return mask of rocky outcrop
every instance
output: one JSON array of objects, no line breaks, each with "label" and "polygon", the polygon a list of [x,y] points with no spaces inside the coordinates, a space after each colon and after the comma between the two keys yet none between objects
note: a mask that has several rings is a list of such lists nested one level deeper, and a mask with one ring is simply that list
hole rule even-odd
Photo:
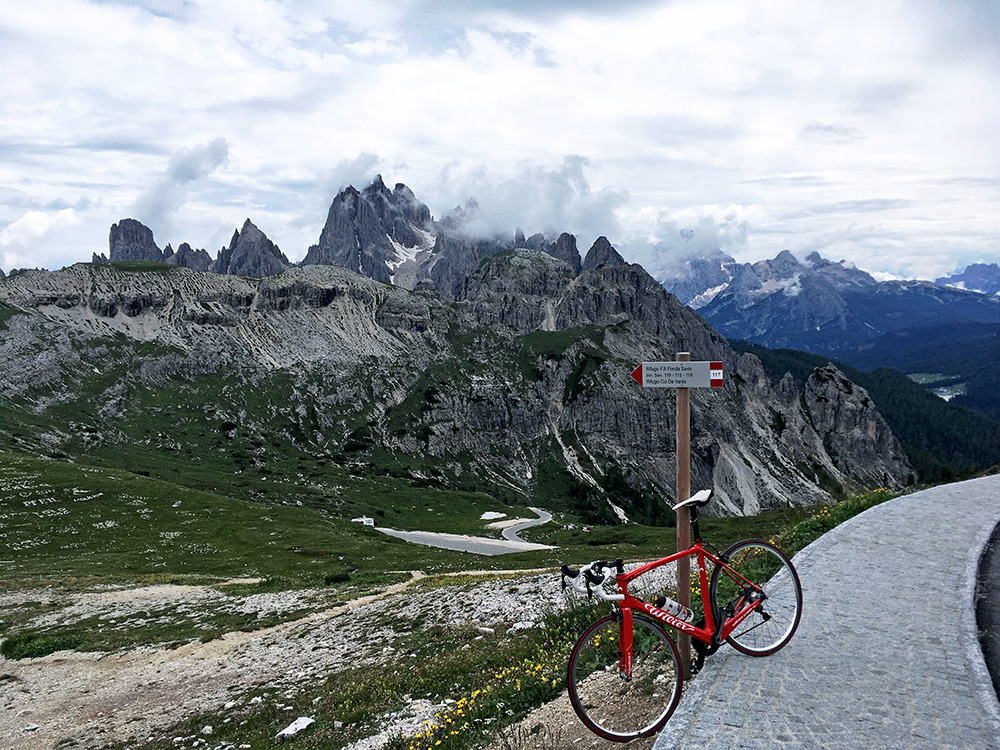
[{"label": "rocky outcrop", "polygon": [[840,471],[862,486],[877,485],[897,490],[905,483],[905,478],[910,470],[902,447],[864,389],[850,381],[832,364],[815,370],[805,383],[803,401],[812,426],[822,441],[827,453]]},{"label": "rocky outcrop", "polygon": [[152,231],[136,219],[126,218],[111,226],[109,237],[109,257],[94,255],[93,262],[148,261],[163,262],[163,251],[156,245]]},{"label": "rocky outcrop", "polygon": [[488,257],[467,281],[458,297],[459,301],[467,303],[473,314],[477,326],[505,325],[524,333],[537,329],[554,330],[556,326],[556,311],[560,299],[566,291],[574,277],[573,269],[566,263],[545,253],[521,248],[502,252]]},{"label": "rocky outcrop", "polygon": [[212,268],[216,273],[260,277],[275,275],[289,268],[291,264],[277,246],[267,238],[265,234],[247,218],[241,230],[235,231],[228,248],[222,249]]},{"label": "rocky outcrop", "polygon": [[562,232],[554,244],[545,249],[552,255],[570,265],[574,275],[579,275],[582,266],[580,254],[577,248],[576,239],[572,234]]},{"label": "rocky outcrop", "polygon": [[173,252],[169,245],[164,251],[164,262],[181,267],[188,268],[192,270],[204,272],[212,270],[214,262],[208,252],[203,249],[193,250],[187,242],[180,244],[176,252]]},{"label": "rocky outcrop", "polygon": [[625,262],[621,255],[616,251],[606,237],[602,236],[597,239],[588,252],[582,264],[581,271],[587,271],[595,269],[602,265],[621,266],[625,264]]},{"label": "rocky outcrop", "polygon": [[512,243],[508,238],[500,237],[471,239],[460,236],[453,236],[443,233],[438,233],[429,257],[421,273],[421,278],[429,279],[440,293],[453,298],[460,294],[470,276],[483,260],[503,251],[511,249]]},{"label": "rocky outcrop", "polygon": [[176,253],[169,244],[162,251],[156,244],[152,230],[137,220],[128,217],[111,226],[109,236],[109,256],[93,254],[92,263],[130,261],[140,261],[161,262],[198,271],[210,271],[214,265],[211,256],[204,250],[192,250],[188,243],[182,243]]}]

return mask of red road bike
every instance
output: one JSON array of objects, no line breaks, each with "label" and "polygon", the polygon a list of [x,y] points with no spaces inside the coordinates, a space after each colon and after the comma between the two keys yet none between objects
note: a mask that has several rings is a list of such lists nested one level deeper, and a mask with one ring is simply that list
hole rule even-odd
[{"label": "red road bike", "polygon": [[[574,589],[616,604],[612,612],[586,628],[571,652],[568,668],[569,698],[578,716],[589,729],[607,740],[624,741],[651,735],[661,729],[674,711],[681,697],[683,678],[679,653],[665,626],[690,634],[697,655],[696,668],[724,642],[750,656],[767,656],[780,650],[792,638],[802,615],[802,587],[792,563],[774,544],[759,540],[742,540],[718,555],[704,549],[698,522],[698,509],[708,503],[711,492],[706,489],[673,507],[689,507],[693,540],[692,547],[626,572],[622,560],[595,561],[578,570],[562,565],[563,580],[570,579]],[[630,594],[627,586],[644,574],[686,557],[695,558],[692,570],[698,581],[704,615],[695,623],[690,612],[681,618]],[[609,593],[604,587],[617,584],[617,593]]]}]

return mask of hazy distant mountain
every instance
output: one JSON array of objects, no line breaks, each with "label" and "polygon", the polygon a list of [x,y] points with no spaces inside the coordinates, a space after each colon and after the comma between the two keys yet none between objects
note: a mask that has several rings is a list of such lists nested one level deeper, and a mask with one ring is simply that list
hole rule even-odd
[{"label": "hazy distant mountain", "polygon": [[917,326],[974,323],[1000,323],[1000,298],[919,281],[876,281],[872,276],[848,263],[828,261],[814,252],[801,263],[787,250],[772,259],[738,266],[730,283],[698,312],[729,338],[746,340],[772,348],[790,348],[819,353],[834,354],[858,347],[887,333]]},{"label": "hazy distant mountain", "polygon": [[1000,294],[1000,266],[995,263],[976,263],[966,267],[962,272],[948,276],[936,279],[935,283],[942,286],[949,286],[972,291],[976,291],[986,294]]},{"label": "hazy distant mountain", "polygon": [[678,261],[667,270],[661,273],[660,279],[666,289],[677,297],[683,303],[695,309],[705,306],[732,281],[735,271],[739,266],[736,260],[718,248],[704,255],[689,257]]}]

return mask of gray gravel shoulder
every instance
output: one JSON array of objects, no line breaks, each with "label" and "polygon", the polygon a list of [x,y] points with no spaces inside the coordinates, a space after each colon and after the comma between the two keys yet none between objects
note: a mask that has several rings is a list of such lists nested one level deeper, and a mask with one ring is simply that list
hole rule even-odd
[{"label": "gray gravel shoulder", "polygon": [[864,512],[813,543],[794,558],[804,589],[803,619],[794,640],[778,654],[758,660],[725,648],[709,659],[654,746],[658,750],[690,746],[713,748],[901,748],[1000,748],[1000,709],[978,642],[974,609],[976,574],[981,553],[1000,518],[1000,476],[938,487],[894,500]]}]

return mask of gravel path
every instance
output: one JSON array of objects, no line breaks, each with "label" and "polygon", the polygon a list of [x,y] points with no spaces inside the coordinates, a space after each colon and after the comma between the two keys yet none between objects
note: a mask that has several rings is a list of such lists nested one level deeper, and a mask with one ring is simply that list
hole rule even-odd
[{"label": "gravel path", "polygon": [[671,750],[678,747],[729,748],[919,749],[968,748],[1000,750],[1000,709],[978,641],[974,608],[976,577],[980,555],[1000,517],[1000,476],[932,488],[879,505],[845,523],[799,553],[794,561],[802,579],[805,600],[802,622],[793,641],[776,655],[758,660],[725,647],[708,660],[654,746],[655,750]]}]

